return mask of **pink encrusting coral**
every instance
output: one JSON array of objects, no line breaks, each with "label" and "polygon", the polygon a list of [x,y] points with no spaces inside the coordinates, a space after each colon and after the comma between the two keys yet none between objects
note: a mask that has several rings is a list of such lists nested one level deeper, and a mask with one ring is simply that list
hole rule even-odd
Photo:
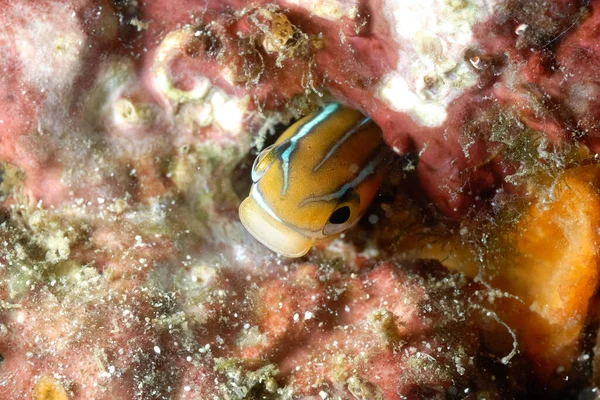
[{"label": "pink encrusting coral", "polygon": [[[124,247],[111,249],[112,260],[103,265],[102,273],[92,266],[82,266],[84,258],[75,255],[63,260],[19,252],[5,253],[2,330],[0,350],[4,358],[0,379],[1,398],[27,398],[48,378],[71,398],[251,398],[252,394],[269,398],[290,398],[301,395],[383,398],[469,389],[473,385],[489,391],[495,387],[488,377],[477,372],[477,329],[470,314],[479,312],[465,302],[476,288],[460,277],[447,274],[436,264],[385,264],[354,272],[306,264],[279,266],[269,263],[257,270],[254,266],[225,266],[223,253],[211,262],[202,258],[178,255],[157,237],[136,237]],[[4,232],[8,247],[18,249],[24,234],[13,228]]]},{"label": "pink encrusting coral", "polygon": [[[46,180],[37,181],[37,169],[61,171],[60,150],[49,145],[41,155],[28,150],[32,141],[44,141],[44,131],[54,131],[45,121],[63,118],[70,121],[73,112],[93,112],[100,105],[121,116],[109,123],[128,135],[144,132],[133,137],[134,148],[160,147],[163,134],[177,134],[182,127],[173,125],[174,108],[183,107],[180,117],[200,128],[212,122],[206,107],[192,104],[205,98],[212,84],[239,98],[249,97],[249,109],[280,110],[305,93],[321,93],[326,89],[340,99],[367,112],[382,128],[389,145],[401,152],[415,151],[422,156],[417,172],[424,190],[442,212],[455,217],[464,214],[477,195],[498,187],[504,172],[496,156],[498,146],[490,145],[493,127],[484,125],[502,112],[518,111],[527,126],[546,135],[552,143],[583,135],[589,144],[594,134],[585,135],[595,124],[592,102],[595,84],[593,40],[595,6],[572,1],[558,2],[545,12],[543,3],[509,2],[433,2],[433,7],[408,5],[401,1],[343,2],[331,1],[282,3],[285,13],[272,3],[240,4],[234,1],[200,6],[190,2],[166,11],[164,2],[152,2],[145,6],[117,3],[118,16],[110,4],[54,2],[34,7],[12,4],[3,18],[10,19],[13,12],[46,14],[9,25],[3,36],[7,77],[2,81],[5,92],[3,158],[33,172],[28,175],[30,196],[51,203],[65,196],[60,183],[49,185]],[[111,101],[115,104],[89,104],[90,110],[77,109],[112,60],[143,79],[139,82],[128,80],[124,71],[96,93],[95,101]],[[27,59],[44,59],[43,67],[35,68]],[[477,132],[468,132],[468,124],[478,121]],[[303,111],[303,105],[297,105],[295,115]],[[233,121],[232,130],[244,130]],[[96,145],[110,147],[110,140]],[[85,114],[86,120],[99,118]]]},{"label": "pink encrusting coral", "polygon": [[[511,297],[494,289],[478,272],[476,281],[445,270],[435,261],[416,261],[396,247],[378,249],[374,238],[396,240],[410,229],[395,224],[408,205],[390,200],[358,227],[356,237],[321,247],[299,262],[278,258],[252,239],[237,220],[240,193],[249,182],[246,155],[262,145],[270,131],[333,99],[362,110],[382,128],[386,142],[397,153],[418,155],[413,178],[421,203],[432,203],[438,214],[457,219],[477,214],[496,193],[510,196],[526,191],[517,178],[531,171],[520,147],[532,145],[542,165],[560,169],[570,161],[553,150],[566,148],[586,159],[598,148],[598,4],[579,1],[476,0],[416,2],[403,0],[201,1],[1,0],[0,56],[0,159],[3,173],[0,236],[0,399],[195,399],[308,398],[375,399],[460,397],[474,391],[489,399],[527,392],[519,372],[504,365],[541,362],[516,357],[515,332],[494,312],[493,299]],[[393,186],[405,172],[397,169],[389,180]],[[383,228],[374,225],[387,213],[391,215]],[[468,238],[469,219],[457,232]],[[429,219],[414,222],[429,233]],[[547,369],[569,368],[550,360]],[[487,245],[486,232],[476,239]]]}]

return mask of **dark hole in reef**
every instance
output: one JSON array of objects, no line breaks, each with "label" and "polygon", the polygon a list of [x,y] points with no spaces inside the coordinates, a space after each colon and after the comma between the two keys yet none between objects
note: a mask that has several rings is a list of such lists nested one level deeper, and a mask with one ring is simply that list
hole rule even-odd
[{"label": "dark hole in reef", "polygon": [[205,27],[200,26],[196,28],[197,34],[187,40],[184,45],[184,50],[187,55],[193,58],[199,57],[203,55],[206,55],[213,58],[217,57],[221,51],[223,45],[217,34],[209,30]]},{"label": "dark hole in reef", "polygon": [[346,222],[347,222],[350,217],[351,213],[350,209],[348,206],[344,206],[339,208],[333,212],[329,219],[329,223],[334,224],[342,224]]},{"label": "dark hole in reef", "polygon": [[119,18],[120,40],[127,45],[134,41],[139,39],[139,35],[140,33],[136,25],[131,22],[142,19],[139,6],[136,1],[128,0],[112,0],[111,2],[115,13]]}]

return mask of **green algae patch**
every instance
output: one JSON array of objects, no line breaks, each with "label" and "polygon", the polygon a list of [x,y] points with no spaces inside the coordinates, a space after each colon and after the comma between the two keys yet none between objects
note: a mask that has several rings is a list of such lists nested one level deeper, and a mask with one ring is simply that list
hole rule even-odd
[{"label": "green algae patch", "polygon": [[221,392],[225,399],[230,400],[249,400],[258,398],[268,400],[279,400],[292,399],[291,389],[279,387],[275,379],[278,373],[278,368],[273,364],[264,365],[257,369],[253,370],[247,368],[248,363],[244,360],[236,358],[216,358],[214,369],[226,378],[226,382],[221,385]]}]

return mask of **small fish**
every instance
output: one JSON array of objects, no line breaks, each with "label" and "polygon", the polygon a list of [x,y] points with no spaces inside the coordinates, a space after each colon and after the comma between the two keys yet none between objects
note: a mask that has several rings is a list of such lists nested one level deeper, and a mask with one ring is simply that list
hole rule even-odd
[{"label": "small fish", "polygon": [[274,144],[264,149],[255,160],[252,170],[252,187],[249,196],[240,204],[239,213],[241,222],[252,235],[268,248],[286,257],[299,257],[307,253],[313,245],[329,240],[354,225],[361,217],[376,194],[383,178],[384,145],[380,128],[368,117],[359,112],[336,103],[330,103],[320,110],[299,120],[287,129]]}]

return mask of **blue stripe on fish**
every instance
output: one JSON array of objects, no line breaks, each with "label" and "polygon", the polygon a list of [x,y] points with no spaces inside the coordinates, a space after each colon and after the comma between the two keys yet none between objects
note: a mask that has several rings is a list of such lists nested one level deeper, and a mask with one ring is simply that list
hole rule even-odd
[{"label": "blue stripe on fish", "polygon": [[283,222],[280,217],[276,214],[266,202],[263,197],[258,187],[259,186],[253,185],[251,192],[251,196],[261,208],[262,208],[273,218],[278,222],[282,223],[283,225]]},{"label": "blue stripe on fish", "polygon": [[298,206],[303,206],[310,203],[314,202],[323,201],[329,201],[342,198],[349,189],[358,186],[361,182],[374,173],[378,164],[382,161],[384,157],[384,153],[380,151],[377,157],[373,158],[361,172],[351,181],[345,184],[339,189],[337,191],[330,194],[317,197],[311,197],[304,200]]},{"label": "blue stripe on fish", "polygon": [[326,119],[341,106],[337,103],[331,103],[326,105],[320,113],[301,127],[295,135],[288,139],[290,143],[288,148],[281,155],[282,162],[283,184],[281,195],[283,196],[287,192],[289,175],[289,163],[292,152],[296,149],[298,141],[307,135],[317,125]]},{"label": "blue stripe on fish", "polygon": [[341,145],[355,133],[359,131],[363,127],[371,121],[371,117],[367,117],[361,121],[355,126],[346,133],[341,139],[336,142],[321,161],[314,167],[312,171],[315,172],[319,170],[330,158]]}]

